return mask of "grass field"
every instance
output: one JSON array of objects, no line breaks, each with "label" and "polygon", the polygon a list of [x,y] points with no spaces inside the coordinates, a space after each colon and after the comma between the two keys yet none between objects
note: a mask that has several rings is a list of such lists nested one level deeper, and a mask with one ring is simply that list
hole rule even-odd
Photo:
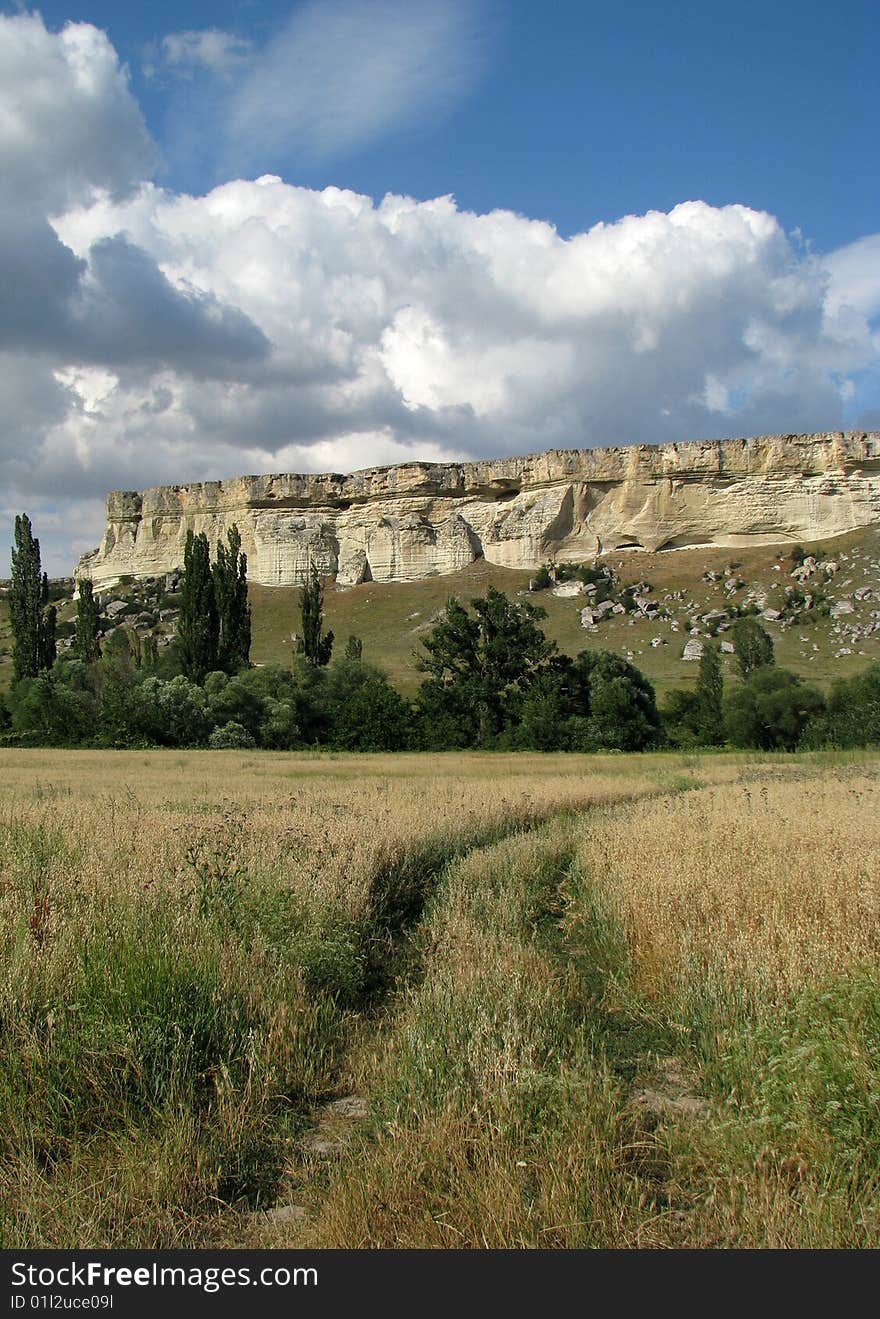
[{"label": "grass field", "polygon": [[221,753],[0,751],[0,898],[3,950],[0,996],[0,1230],[4,1247],[279,1247],[872,1246],[878,1241],[880,1190],[880,762],[866,755],[774,756],[306,755]]}]

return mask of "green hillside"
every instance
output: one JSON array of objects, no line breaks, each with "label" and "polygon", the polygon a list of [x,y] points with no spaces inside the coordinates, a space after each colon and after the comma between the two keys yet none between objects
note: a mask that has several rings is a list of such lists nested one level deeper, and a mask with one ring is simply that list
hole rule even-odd
[{"label": "green hillside", "polygon": [[[619,615],[604,618],[596,631],[585,631],[579,619],[588,597],[561,598],[549,590],[529,593],[528,586],[535,573],[495,567],[481,559],[460,573],[405,583],[371,583],[344,589],[328,583],[325,590],[326,627],[334,630],[338,655],[350,633],[362,638],[365,658],[383,667],[399,690],[413,692],[419,681],[413,655],[451,594],[465,600],[484,594],[490,584],[514,597],[521,596],[548,611],[544,629],[571,656],[584,648],[610,649],[626,655],[652,680],[660,696],[669,689],[694,684],[698,665],[681,659],[693,618],[735,604],[743,607],[755,599],[770,609],[782,609],[787,588],[813,593],[819,605],[788,624],[761,619],[775,641],[777,662],[824,688],[836,677],[852,675],[880,657],[880,528],[868,528],[828,541],[803,544],[803,549],[821,561],[836,560],[840,569],[831,577],[820,571],[801,587],[793,577],[790,552],[778,546],[609,554],[600,562],[612,568],[619,579],[618,598],[629,584],[649,583],[648,597],[669,613],[665,620]],[[289,663],[293,651],[292,634],[299,630],[299,589],[252,586],[253,628],[252,660],[256,663]],[[0,687],[8,686],[11,675],[11,642],[6,601],[0,597]],[[835,619],[828,614],[829,607],[849,599],[853,611]],[[729,594],[724,585],[726,568],[742,586]],[[74,617],[70,599],[59,604],[60,621]],[[125,599],[133,588],[119,585],[110,594]],[[732,658],[725,656],[725,665],[732,674]]]},{"label": "green hillside", "polygon": [[[622,587],[644,581],[651,584],[650,596],[671,611],[678,632],[667,622],[618,615],[602,621],[597,632],[584,631],[579,619],[587,598],[558,598],[549,590],[529,593],[528,585],[535,572],[509,570],[478,561],[460,573],[408,583],[370,583],[354,588],[325,588],[326,626],[333,629],[339,649],[352,632],[364,641],[364,656],[383,667],[400,690],[412,691],[420,680],[412,656],[450,595],[466,600],[484,593],[490,584],[514,597],[519,594],[548,611],[544,629],[571,656],[586,648],[628,652],[661,693],[695,683],[697,666],[680,658],[689,634],[689,618],[729,605],[722,578],[709,582],[703,577],[736,563],[735,576],[746,584],[732,597],[732,602],[744,604],[751,593],[764,596],[770,609],[783,606],[786,586],[797,589],[788,552],[777,545],[744,549],[696,549],[657,553],[633,552],[610,554],[601,561],[616,571]],[[824,688],[837,676],[849,676],[880,658],[880,629],[852,643],[842,628],[871,626],[871,611],[880,611],[880,528],[871,528],[819,543],[803,543],[803,550],[821,560],[839,560],[840,571],[821,585],[827,606],[867,586],[873,597],[853,603],[854,613],[836,621],[818,610],[804,612],[797,622],[785,626],[761,619],[775,641],[777,662]],[[299,630],[298,589],[251,586],[254,621],[252,657],[256,663],[284,662],[292,650],[291,634]],[[650,641],[659,636],[666,644],[653,648]],[[683,600],[667,598],[680,590]],[[838,655],[846,647],[852,654]]]}]

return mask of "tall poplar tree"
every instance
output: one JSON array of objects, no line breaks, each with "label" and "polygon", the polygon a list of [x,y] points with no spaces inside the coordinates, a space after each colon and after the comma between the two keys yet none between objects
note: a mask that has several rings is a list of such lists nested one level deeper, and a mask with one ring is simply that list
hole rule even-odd
[{"label": "tall poplar tree", "polygon": [[723,679],[719,648],[706,641],[700,660],[698,677],[695,692],[695,711],[698,733],[701,743],[705,745],[715,745],[723,741]]},{"label": "tall poplar tree", "polygon": [[190,529],[187,533],[184,555],[184,570],[180,591],[180,612],[178,624],[178,648],[184,674],[190,681],[201,684],[207,674],[218,668],[219,622],[208,540],[204,533],[195,534]]},{"label": "tall poplar tree", "polygon": [[48,579],[41,571],[41,564],[39,540],[33,537],[31,522],[25,513],[15,517],[14,546],[11,559],[10,617],[13,636],[13,675],[15,680],[34,677],[53,664],[56,656],[56,610],[48,606]]},{"label": "tall poplar tree", "polygon": [[334,636],[332,630],[323,635],[323,589],[315,565],[310,562],[307,579],[302,588],[301,609],[301,618],[303,649],[306,659],[314,666],[326,666],[330,660]]},{"label": "tall poplar tree", "polygon": [[228,673],[233,674],[249,666],[251,639],[251,612],[248,600],[247,579],[247,557],[241,550],[241,538],[237,526],[233,525],[227,531],[227,546],[218,541],[213,573],[214,593],[218,616],[218,651],[216,667]]},{"label": "tall poplar tree", "polygon": [[773,639],[754,617],[748,616],[735,621],[731,631],[731,636],[735,649],[735,658],[743,681],[747,681],[753,672],[760,668],[774,664],[774,646]]},{"label": "tall poplar tree", "polygon": [[99,610],[93,591],[93,585],[90,579],[84,579],[79,582],[77,601],[76,636],[74,649],[77,656],[86,663],[92,663],[100,658],[100,648],[98,639],[99,625]]}]

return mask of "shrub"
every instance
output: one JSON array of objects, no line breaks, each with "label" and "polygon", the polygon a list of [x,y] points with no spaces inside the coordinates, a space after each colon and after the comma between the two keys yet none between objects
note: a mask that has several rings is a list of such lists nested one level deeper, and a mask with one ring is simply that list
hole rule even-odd
[{"label": "shrub", "polygon": [[368,682],[345,707],[336,725],[336,744],[350,751],[404,751],[412,744],[413,720],[409,702],[385,682]]},{"label": "shrub", "polygon": [[820,692],[804,683],[790,671],[772,666],[762,666],[753,673],[745,683],[728,697],[724,706],[724,719],[726,735],[732,744],[739,747],[766,750],[795,750],[808,724],[824,710],[824,700]]},{"label": "shrub", "polygon": [[251,733],[239,723],[230,721],[221,727],[215,728],[209,737],[208,744],[211,749],[250,749],[256,745],[255,740]]},{"label": "shrub", "polygon": [[155,676],[149,677],[131,690],[131,712],[130,725],[133,731],[161,745],[181,746],[204,744],[210,726],[206,698],[203,690],[181,674],[167,681]]},{"label": "shrub", "polygon": [[801,741],[801,747],[812,748],[831,746],[846,748],[880,745],[880,664],[873,664],[865,671],[849,679],[841,679],[835,682],[828,700],[827,711],[817,716],[807,728]]}]

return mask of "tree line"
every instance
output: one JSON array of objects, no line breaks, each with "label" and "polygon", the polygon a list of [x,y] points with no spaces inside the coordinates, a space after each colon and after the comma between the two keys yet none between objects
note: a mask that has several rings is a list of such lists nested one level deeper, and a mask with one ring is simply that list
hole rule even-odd
[{"label": "tree line", "polygon": [[753,617],[739,619],[731,631],[739,680],[726,691],[719,649],[705,641],[695,689],[673,692],[659,709],[653,687],[639,669],[613,651],[586,649],[573,658],[562,653],[540,626],[547,612],[531,603],[515,601],[493,587],[467,605],[452,597],[414,658],[422,681],[412,701],[397,692],[381,669],[364,658],[361,640],[350,636],[341,657],[333,658],[334,635],[324,629],[323,587],[315,565],[310,565],[299,599],[300,633],[291,665],[252,666],[246,558],[236,526],[212,550],[205,534],[187,533],[176,639],[159,653],[155,637],[119,627],[102,639],[99,607],[90,581],[79,582],[75,638],[69,650],[57,654],[56,618],[29,518],[16,517],[9,601],[13,641],[13,683],[7,699],[0,702],[0,741],[15,745],[152,746],[292,749],[313,746],[369,751],[479,749],[593,752],[731,746],[771,750],[880,744],[880,664],[834,685],[828,698],[774,661],[772,638]]}]

